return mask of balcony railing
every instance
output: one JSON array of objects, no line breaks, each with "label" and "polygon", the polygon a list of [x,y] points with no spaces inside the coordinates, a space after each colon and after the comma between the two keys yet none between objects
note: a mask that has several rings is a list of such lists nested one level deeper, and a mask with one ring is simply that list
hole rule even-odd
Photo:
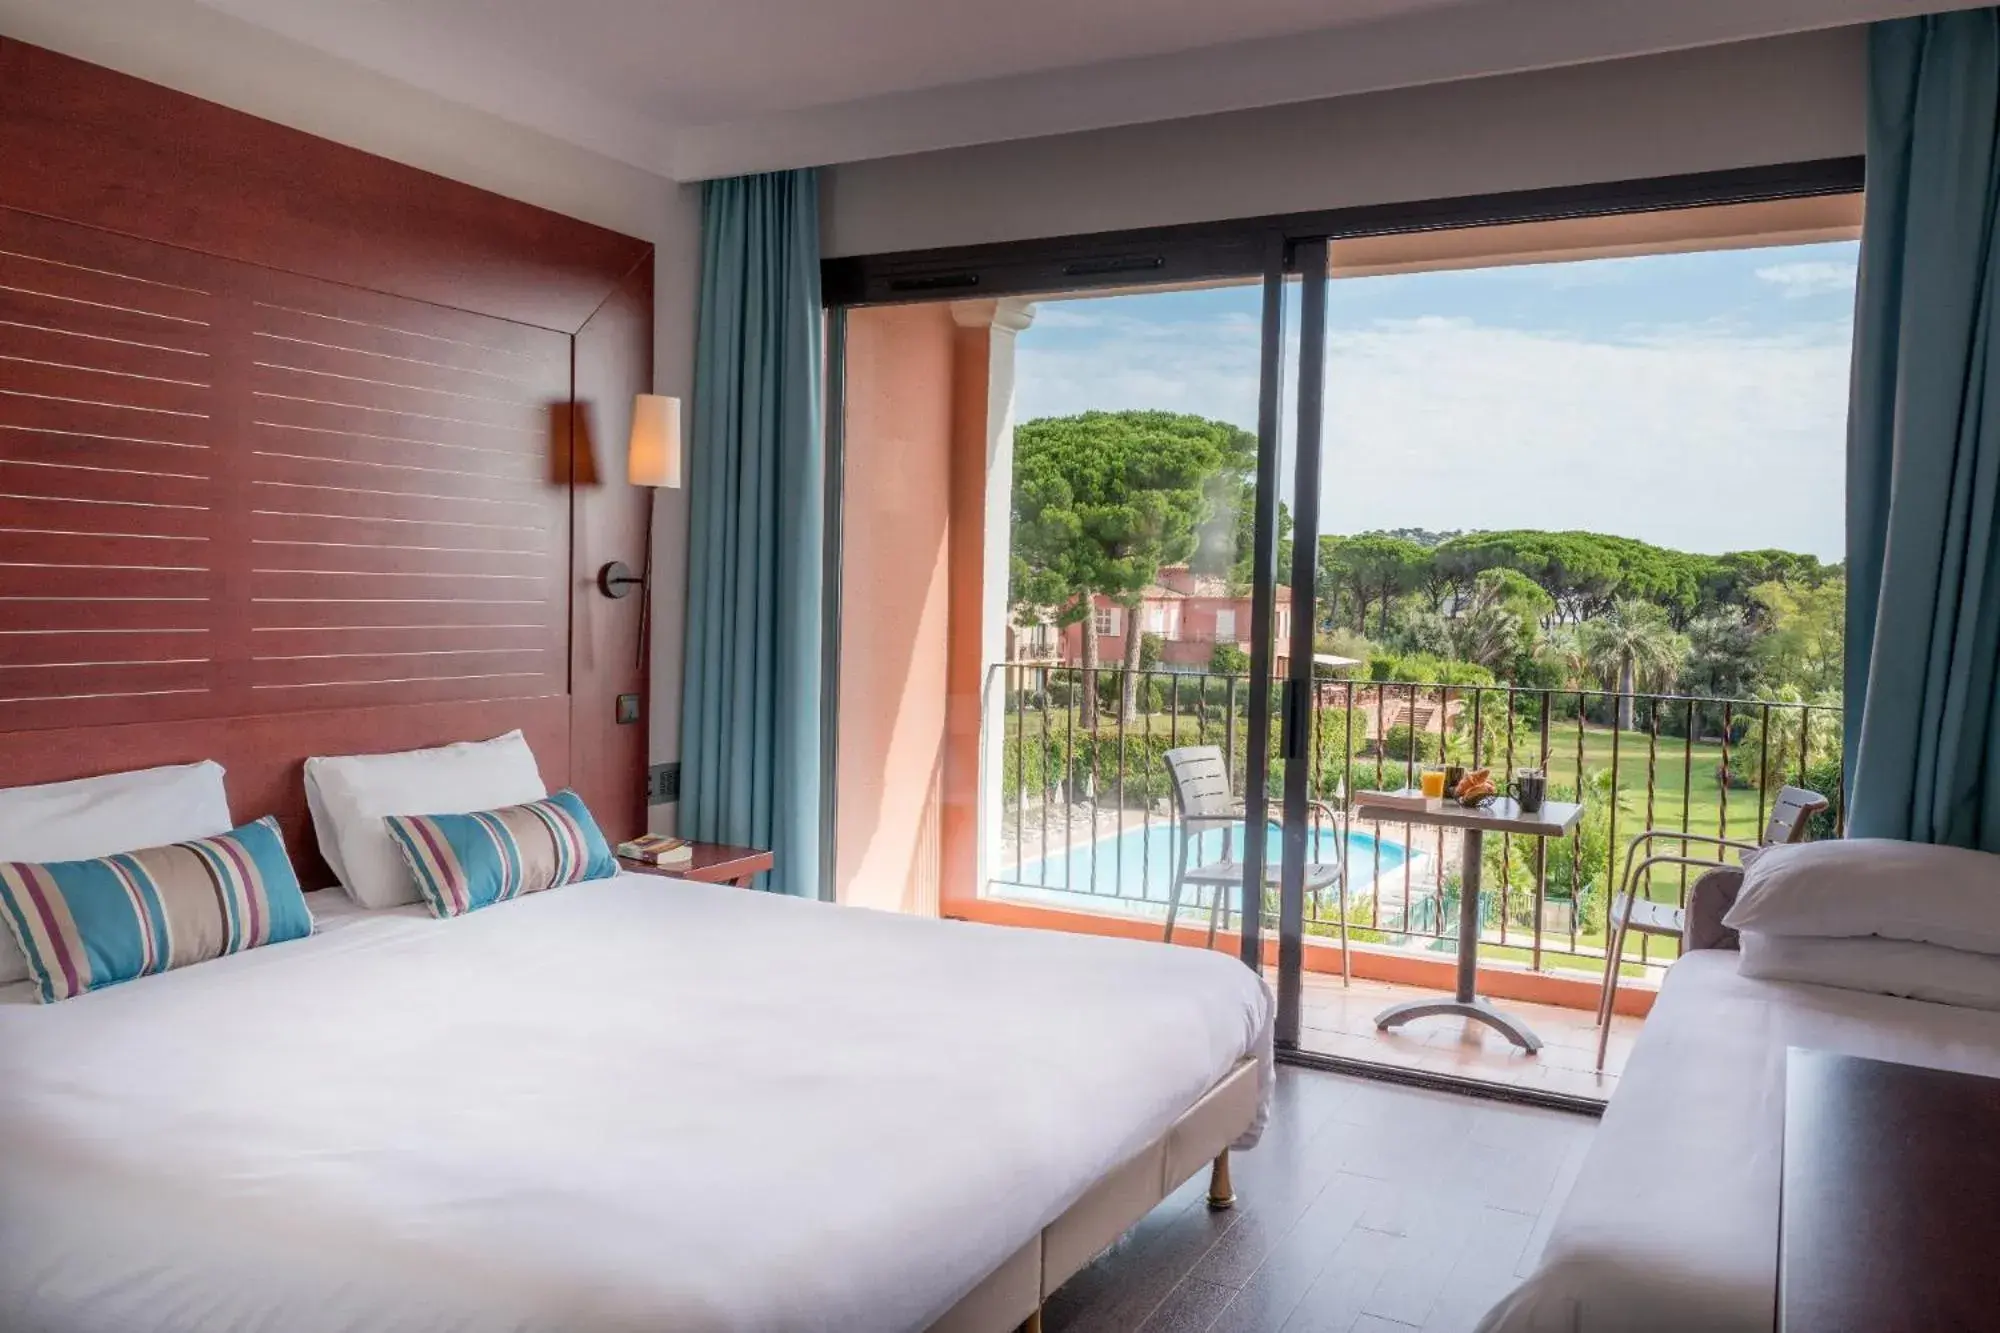
[{"label": "balcony railing", "polygon": [[[1308,737],[1308,791],[1315,804],[1309,836],[1317,855],[1344,846],[1349,865],[1349,926],[1364,943],[1453,952],[1461,874],[1458,839],[1437,828],[1353,819],[1350,798],[1358,790],[1416,786],[1421,768],[1446,762],[1493,769],[1497,778],[1530,766],[1547,772],[1551,799],[1581,799],[1586,816],[1565,839],[1489,837],[1484,859],[1482,954],[1539,969],[1602,969],[1606,911],[1630,836],[1651,827],[1756,840],[1778,788],[1789,783],[1818,790],[1835,802],[1813,836],[1834,836],[1840,828],[1840,710],[1802,703],[1618,692],[1322,679],[1316,683]],[[1176,869],[1180,837],[1162,754],[1180,745],[1213,744],[1222,748],[1239,796],[1245,777],[1250,686],[1246,675],[1147,669],[1138,673],[1134,712],[1123,712],[1125,671],[1018,662],[997,666],[989,683],[987,735],[999,743],[998,790],[986,796],[999,821],[990,879],[998,894],[1156,919],[1164,910]],[[1240,855],[1239,830],[1202,835],[1191,850],[1191,865]],[[1625,953],[1627,968],[1670,962],[1675,945],[1634,932]],[[1642,891],[1684,905],[1691,872],[1681,867],[1651,874]],[[1306,906],[1309,937],[1337,934],[1336,901],[1329,895]],[[1285,761],[1273,758],[1268,777],[1273,814],[1279,810]],[[1182,908],[1204,920],[1208,900],[1190,887]],[[1267,851],[1275,865],[1279,838],[1271,832]]]}]

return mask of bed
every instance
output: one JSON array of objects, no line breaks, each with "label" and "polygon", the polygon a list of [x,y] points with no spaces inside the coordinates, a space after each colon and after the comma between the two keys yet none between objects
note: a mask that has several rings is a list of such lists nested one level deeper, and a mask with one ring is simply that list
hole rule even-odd
[{"label": "bed", "polygon": [[10,1329],[605,1330],[1010,1328],[1155,1202],[1229,1148],[1256,1142],[1271,1086],[1271,1000],[1260,979],[1229,957],[1194,950],[893,916],[650,876],[618,875],[437,922],[416,908],[360,913],[326,891],[310,895],[319,926],[313,936],[40,1006],[18,987],[0,996],[0,1327]]},{"label": "bed", "polygon": [[1786,1049],[1799,1046],[2000,1077],[2000,1013],[1805,984],[1740,977],[1734,949],[1706,948],[1686,954],[1671,969],[1534,1274],[1479,1325],[1483,1333],[1770,1333],[1774,1316]]}]

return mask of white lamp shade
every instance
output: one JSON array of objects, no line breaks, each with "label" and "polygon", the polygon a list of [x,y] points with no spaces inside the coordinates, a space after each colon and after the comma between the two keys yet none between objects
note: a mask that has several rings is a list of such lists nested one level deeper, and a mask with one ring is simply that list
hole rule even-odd
[{"label": "white lamp shade", "polygon": [[681,402],[678,398],[651,394],[640,394],[635,397],[628,453],[628,471],[630,484],[654,487],[680,488],[682,484]]}]

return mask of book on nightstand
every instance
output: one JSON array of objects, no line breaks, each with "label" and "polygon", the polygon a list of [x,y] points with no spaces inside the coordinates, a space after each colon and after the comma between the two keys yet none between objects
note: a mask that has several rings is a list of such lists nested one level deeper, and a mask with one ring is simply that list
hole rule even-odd
[{"label": "book on nightstand", "polygon": [[620,857],[648,864],[666,867],[688,864],[692,859],[693,851],[690,840],[659,835],[647,835],[621,843],[616,850]]}]

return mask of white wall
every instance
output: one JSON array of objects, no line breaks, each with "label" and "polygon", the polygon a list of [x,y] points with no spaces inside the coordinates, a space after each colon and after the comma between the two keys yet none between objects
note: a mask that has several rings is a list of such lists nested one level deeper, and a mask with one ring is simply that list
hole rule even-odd
[{"label": "white wall", "polygon": [[827,171],[823,234],[828,255],[852,255],[1614,180],[1858,154],[1864,145],[1864,30],[1849,28],[1582,66],[840,165]]},{"label": "white wall", "polygon": [[[207,9],[156,6],[148,0],[0,0],[0,32],[437,174],[655,242],[655,390],[683,396],[691,387],[699,239],[698,190],[440,98]],[[686,575],[686,492],[662,491],[656,512],[650,753],[654,763],[677,757]]]}]

